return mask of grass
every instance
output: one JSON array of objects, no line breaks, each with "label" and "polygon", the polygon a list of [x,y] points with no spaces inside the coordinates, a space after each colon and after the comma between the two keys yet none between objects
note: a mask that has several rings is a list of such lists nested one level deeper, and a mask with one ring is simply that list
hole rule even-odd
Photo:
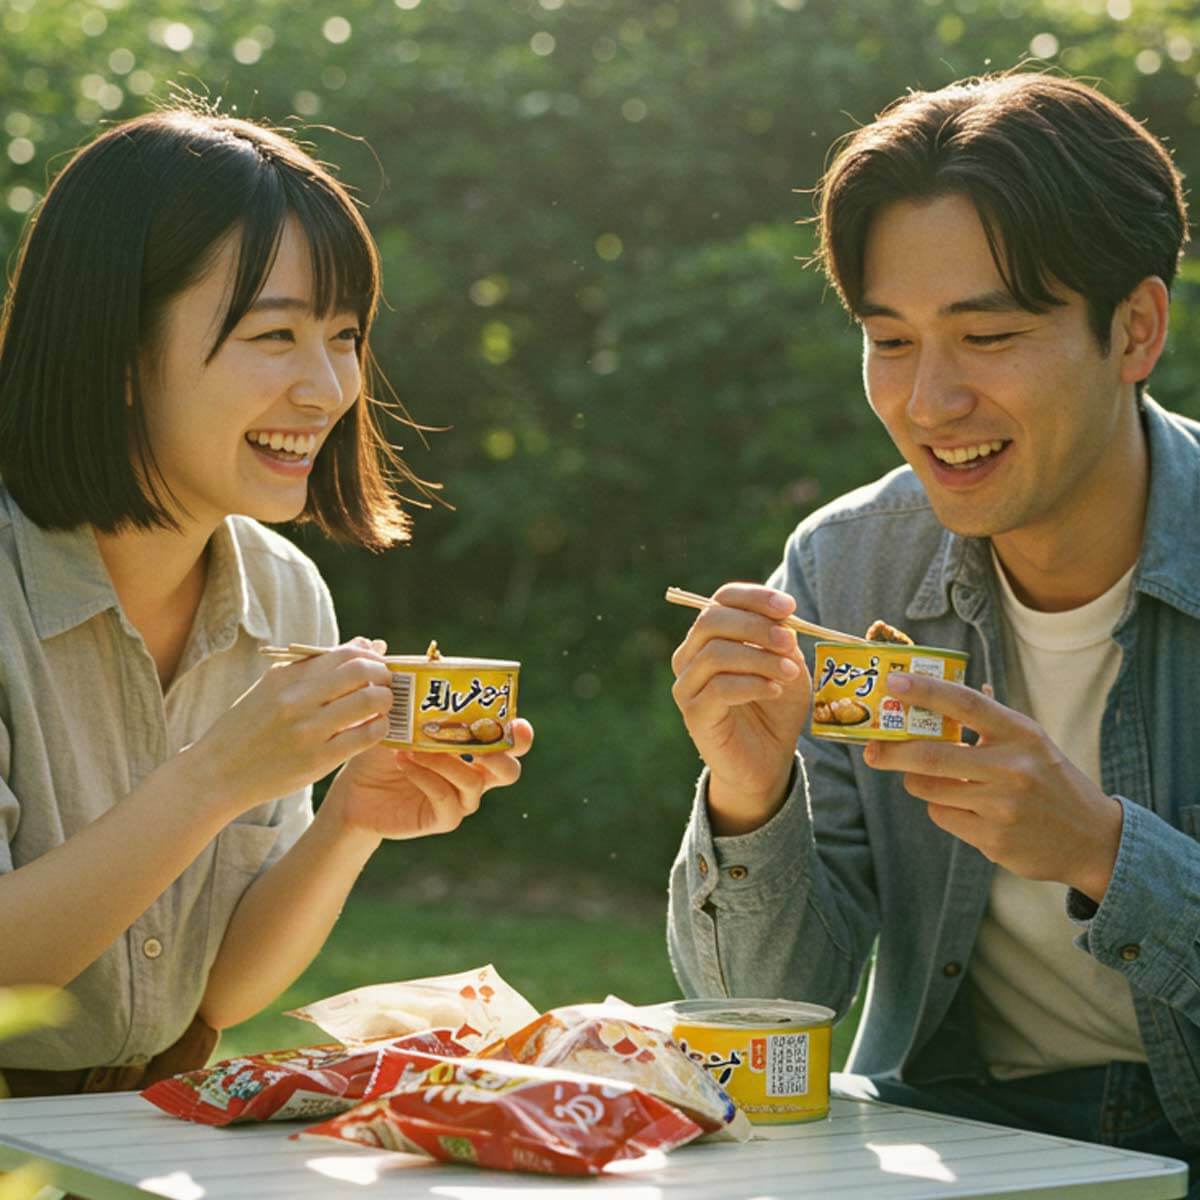
[{"label": "grass", "polygon": [[[320,956],[277,1002],[258,1016],[225,1032],[218,1051],[221,1058],[327,1040],[314,1025],[282,1015],[285,1010],[363,985],[450,973],[490,963],[540,1011],[566,1004],[601,1000],[611,992],[632,1003],[652,1003],[680,996],[667,959],[664,928],[665,894],[617,887],[607,880],[554,878],[543,873],[533,880],[511,869],[465,879],[437,869],[396,881],[377,868],[360,881]],[[834,1031],[834,1069],[841,1068],[853,1034],[856,1012]]]}]

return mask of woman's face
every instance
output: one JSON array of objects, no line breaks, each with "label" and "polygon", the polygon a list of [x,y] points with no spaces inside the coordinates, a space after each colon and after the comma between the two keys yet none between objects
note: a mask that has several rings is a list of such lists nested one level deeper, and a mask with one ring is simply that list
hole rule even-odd
[{"label": "woman's face", "polygon": [[236,236],[225,240],[206,275],[168,303],[155,355],[142,370],[150,446],[164,479],[183,511],[178,514],[185,527],[212,530],[227,514],[244,514],[269,523],[297,518],[306,504],[308,479],[316,457],[336,422],[355,402],[362,383],[357,349],[361,331],[356,313],[341,312],[322,319],[312,311],[313,283],[309,246],[299,222],[287,218],[276,259],[259,296],[209,362],[205,361],[224,321],[232,288],[239,244]]}]

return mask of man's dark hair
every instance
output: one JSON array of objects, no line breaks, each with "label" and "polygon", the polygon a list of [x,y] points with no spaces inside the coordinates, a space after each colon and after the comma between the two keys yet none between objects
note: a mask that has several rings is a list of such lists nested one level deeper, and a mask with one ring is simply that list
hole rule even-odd
[{"label": "man's dark hair", "polygon": [[312,521],[331,536],[380,549],[407,537],[409,519],[391,485],[398,479],[427,489],[395,454],[377,425],[367,393],[370,360],[366,337],[379,297],[379,265],[374,243],[351,197],[329,172],[283,133],[235,118],[182,109],[160,112],[118,124],[79,151],[58,175],[26,230],[0,326],[0,476],[23,512],[45,529],[64,529],[88,523],[107,533],[123,527],[178,527],[173,499],[153,460],[142,403],[139,363],[154,356],[167,304],[201,277],[228,236],[237,237],[237,260],[229,305],[208,356],[214,356],[258,295],[273,265],[286,220],[296,218],[312,252],[315,315],[355,312],[362,332],[358,350],[365,385],[352,408],[338,421],[315,462],[302,521]]},{"label": "man's dark hair", "polygon": [[889,202],[963,195],[972,202],[982,222],[1001,278],[1019,305],[1042,313],[1057,302],[1056,283],[1085,297],[1089,323],[1103,353],[1108,353],[1113,312],[1143,278],[1158,275],[1170,288],[1188,233],[1181,178],[1164,146],[1115,103],[1079,81],[1029,71],[966,80],[934,92],[914,92],[893,103],[875,120],[844,139],[817,189],[819,244],[817,258],[851,315],[857,314],[863,295],[864,250],[871,221]]}]

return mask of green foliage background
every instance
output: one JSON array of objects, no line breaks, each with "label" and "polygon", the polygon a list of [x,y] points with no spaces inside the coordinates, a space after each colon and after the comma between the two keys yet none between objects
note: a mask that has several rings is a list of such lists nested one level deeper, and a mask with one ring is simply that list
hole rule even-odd
[{"label": "green foliage background", "polygon": [[[446,652],[521,658],[522,708],[539,732],[523,781],[446,840],[390,850],[375,872],[440,862],[478,871],[499,859],[530,872],[590,872],[660,887],[685,820],[698,763],[671,703],[669,656],[690,618],[661,600],[668,584],[706,592],[728,578],[761,578],[772,569],[789,529],[813,507],[899,461],[860,395],[857,336],[816,274],[800,264],[809,251],[809,197],[831,142],[901,93],[1038,56],[1068,71],[1093,77],[1168,141],[1185,173],[1200,164],[1200,4],[1175,0],[315,0],[302,6],[275,0],[0,0],[0,255],[11,261],[25,216],[68,153],[105,123],[169,100],[175,83],[241,115],[293,123],[358,192],[383,253],[387,301],[373,343],[386,375],[417,420],[452,429],[427,439],[396,429],[417,472],[444,482],[453,508],[418,512],[413,545],[378,557],[299,535],[331,581],[345,632],[386,637],[396,652],[418,652],[435,636]],[[1153,382],[1159,400],[1197,414],[1197,287],[1190,263],[1176,298],[1172,349]]]}]

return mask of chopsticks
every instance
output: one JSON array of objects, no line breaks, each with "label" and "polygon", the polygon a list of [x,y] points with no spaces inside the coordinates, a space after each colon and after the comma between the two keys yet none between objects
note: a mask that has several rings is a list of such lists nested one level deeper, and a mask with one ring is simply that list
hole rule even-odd
[{"label": "chopsticks", "polygon": [[277,662],[286,663],[291,663],[299,661],[324,653],[333,647],[319,647],[302,644],[292,643],[285,647],[267,645],[259,648],[260,654]]},{"label": "chopsticks", "polygon": [[[794,631],[821,639],[868,645],[874,644],[865,638],[849,634],[800,619],[794,616],[789,616],[780,620],[779,624]],[[678,605],[702,610],[713,606],[717,603],[710,598],[669,586],[665,594],[665,599],[669,602]]]}]

